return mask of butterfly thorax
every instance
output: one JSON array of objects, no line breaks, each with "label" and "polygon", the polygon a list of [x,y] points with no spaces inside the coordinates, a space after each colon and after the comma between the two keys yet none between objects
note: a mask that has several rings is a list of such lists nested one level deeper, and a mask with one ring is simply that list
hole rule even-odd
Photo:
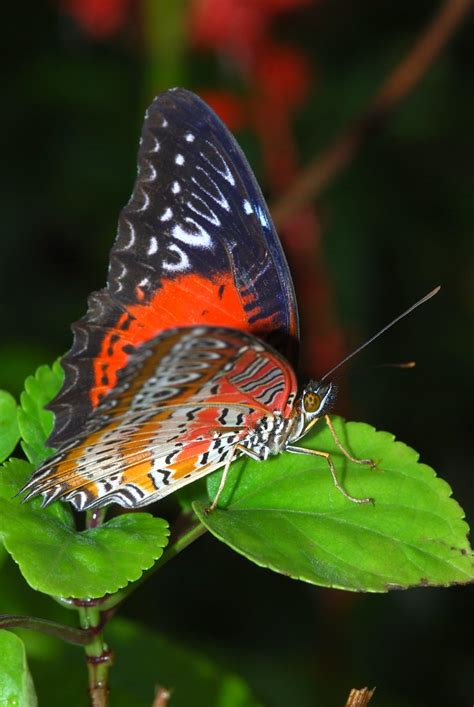
[{"label": "butterfly thorax", "polygon": [[252,430],[242,441],[242,445],[250,450],[262,460],[266,460],[270,456],[277,455],[287,447],[303,437],[322,415],[327,412],[334,400],[336,392],[333,383],[326,384],[310,381],[303,389],[302,394],[297,398],[289,415],[285,417],[277,411],[270,415],[263,416]]},{"label": "butterfly thorax", "polygon": [[265,415],[259,420],[257,424],[242,441],[242,445],[253,452],[261,461],[265,460],[270,456],[278,454],[284,447],[294,424],[294,417],[286,418],[277,412],[273,414]]}]

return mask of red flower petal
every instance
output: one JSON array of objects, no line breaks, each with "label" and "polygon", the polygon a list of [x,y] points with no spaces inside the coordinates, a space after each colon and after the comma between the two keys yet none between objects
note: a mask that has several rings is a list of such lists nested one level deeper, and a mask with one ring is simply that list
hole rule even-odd
[{"label": "red flower petal", "polygon": [[64,11],[73,17],[85,32],[95,38],[103,38],[114,34],[124,25],[129,10],[130,0],[63,0],[61,4]]},{"label": "red flower petal", "polygon": [[190,36],[195,44],[202,47],[225,49],[232,49],[243,44],[253,44],[262,31],[262,17],[257,7],[251,3],[240,0],[194,0],[191,6],[190,23]]},{"label": "red flower petal", "polygon": [[293,48],[268,44],[261,50],[255,69],[255,78],[259,85],[260,91],[269,99],[277,103],[283,103],[290,108],[298,106],[306,97],[309,91],[311,80],[310,68],[304,56],[297,50]]}]

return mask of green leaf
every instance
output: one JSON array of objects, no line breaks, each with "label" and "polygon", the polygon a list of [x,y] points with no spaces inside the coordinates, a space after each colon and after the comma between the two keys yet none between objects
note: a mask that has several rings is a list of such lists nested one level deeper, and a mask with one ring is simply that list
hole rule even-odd
[{"label": "green leaf", "polygon": [[168,524],[164,519],[156,518],[146,513],[125,514],[112,519],[99,527],[79,532],[75,530],[72,513],[66,504],[56,503],[42,509],[40,500],[36,499],[25,504],[13,496],[24,483],[32,472],[32,466],[23,460],[11,460],[0,469],[0,534],[8,551],[18,564],[24,577],[31,587],[48,594],[79,598],[100,597],[107,593],[113,593],[135,580],[161,556],[168,541]]},{"label": "green leaf", "polygon": [[[347,423],[336,417],[334,423],[341,441],[357,458],[370,458],[377,463],[376,469],[349,462],[338,450],[326,425],[322,425],[313,437],[305,439],[301,446],[331,452],[340,480],[347,492],[356,497],[372,497],[375,504],[356,504],[346,499],[334,486],[325,461],[322,457],[284,454],[265,463],[246,460],[232,466],[218,509],[206,516],[204,503],[196,502],[194,508],[201,522],[218,538],[256,563],[295,578],[323,586],[348,590],[382,592],[395,588],[472,582],[474,578],[473,555],[467,539],[468,528],[461,507],[450,497],[451,489],[431,468],[418,462],[418,454],[386,432],[378,432],[364,423]],[[221,474],[209,479],[210,496],[214,498]]]},{"label": "green leaf", "polygon": [[203,656],[139,625],[120,619],[114,619],[107,631],[107,635],[116,655],[115,665],[110,674],[112,702],[118,707],[143,707],[152,704],[156,686],[167,687],[171,692],[170,704],[174,707],[189,707],[189,705],[208,705],[214,707],[258,707],[259,704],[244,681],[238,676],[228,672]]},{"label": "green leaf", "polygon": [[29,671],[23,642],[12,632],[0,629],[0,705],[7,707],[34,707],[38,704],[31,676]]},{"label": "green leaf", "polygon": [[59,391],[63,381],[64,375],[59,362],[55,362],[52,367],[45,365],[39,367],[34,375],[27,378],[25,382],[25,388],[20,397],[21,406],[18,412],[18,420],[22,441],[23,450],[30,461],[37,466],[54,451],[50,448],[46,447],[45,443],[53,428],[53,414],[43,408]]},{"label": "green leaf", "polygon": [[8,458],[15,448],[19,440],[20,436],[17,417],[17,404],[14,398],[6,391],[0,390],[0,462]]}]

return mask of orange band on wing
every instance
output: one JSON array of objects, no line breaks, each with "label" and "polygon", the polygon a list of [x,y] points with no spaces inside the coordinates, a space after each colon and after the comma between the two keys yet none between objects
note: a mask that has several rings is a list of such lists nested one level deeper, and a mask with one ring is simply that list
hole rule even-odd
[{"label": "orange band on wing", "polygon": [[[194,274],[185,275],[171,280],[164,280],[163,285],[148,303],[129,305],[126,312],[120,317],[116,325],[104,338],[100,353],[94,361],[94,386],[90,392],[91,404],[96,407],[106,392],[114,387],[118,370],[125,366],[129,356],[123,349],[124,344],[139,345],[153,338],[163,330],[177,326],[207,325],[223,326],[261,334],[274,329],[274,316],[258,319],[259,307],[249,309],[251,302],[242,300],[233,280],[232,274],[228,273],[213,280]],[[251,316],[252,324],[248,321]]]}]

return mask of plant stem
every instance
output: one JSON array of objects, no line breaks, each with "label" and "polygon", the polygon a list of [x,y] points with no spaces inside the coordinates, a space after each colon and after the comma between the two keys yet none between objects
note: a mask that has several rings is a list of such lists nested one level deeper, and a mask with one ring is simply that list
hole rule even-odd
[{"label": "plant stem", "polygon": [[[19,621],[24,628],[35,628],[58,636],[73,643],[84,645],[88,669],[90,702],[93,707],[107,707],[109,695],[108,678],[109,670],[113,662],[113,655],[104,639],[103,632],[106,623],[118,605],[123,601],[144,581],[153,573],[206,532],[206,528],[191,514],[183,513],[176,521],[172,530],[170,543],[161,557],[150,570],[144,572],[140,580],[112,595],[94,599],[68,599],[60,597],[52,597],[62,606],[69,609],[76,609],[78,613],[81,629],[69,629],[58,624],[28,617],[4,617],[9,621]],[[104,513],[86,513],[86,528],[96,527],[103,522]],[[166,704],[168,694],[161,695],[162,704]]]},{"label": "plant stem", "polygon": [[35,617],[14,615],[0,615],[0,628],[18,628],[35,630],[58,638],[75,645],[88,645],[94,638],[95,633],[94,629],[79,629],[52,621]]},{"label": "plant stem", "polygon": [[110,666],[112,665],[113,657],[104,639],[101,627],[102,624],[101,613],[97,606],[85,606],[78,607],[78,611],[81,627],[86,630],[95,629],[97,633],[91,642],[85,646],[85,650],[87,662],[89,678],[89,690],[90,700],[92,707],[107,707],[108,703],[109,690],[108,685],[108,675]]}]

